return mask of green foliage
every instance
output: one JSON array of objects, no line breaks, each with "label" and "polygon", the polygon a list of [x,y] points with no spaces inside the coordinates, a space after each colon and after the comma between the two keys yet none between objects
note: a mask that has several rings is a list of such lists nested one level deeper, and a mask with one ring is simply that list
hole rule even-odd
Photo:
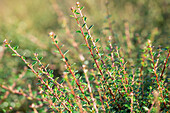
[{"label": "green foliage", "polygon": [[[13,47],[11,43],[4,39],[4,44],[8,47],[7,51],[11,50],[15,53],[11,56],[18,56],[25,64],[19,63],[17,66],[28,65],[20,75],[18,72],[13,73],[12,75],[4,78],[10,78],[3,83],[0,83],[1,90],[0,91],[3,95],[0,98],[0,108],[2,112],[19,111],[24,98],[28,100],[28,103],[23,103],[23,105],[30,106],[25,109],[25,112],[37,111],[42,112],[96,112],[136,112],[168,112],[169,104],[168,70],[170,53],[169,48],[160,47],[156,48],[152,46],[152,42],[149,40],[144,40],[140,41],[139,36],[134,36],[132,41],[131,37],[130,26],[126,21],[125,26],[125,30],[124,39],[118,39],[114,30],[109,26],[106,33],[102,32],[100,37],[94,38],[96,36],[89,32],[96,28],[90,29],[94,26],[92,24],[89,28],[87,24],[88,21],[81,11],[82,11],[83,7],[79,8],[81,3],[77,2],[77,9],[72,8],[74,14],[70,17],[74,17],[77,23],[79,30],[76,31],[80,37],[81,34],[85,42],[85,46],[80,46],[76,43],[76,39],[73,39],[72,44],[76,49],[75,53],[70,47],[68,51],[60,41],[60,36],[58,37],[52,32],[48,33],[52,40],[53,44],[57,49],[53,54],[58,56],[60,55],[63,62],[63,69],[62,77],[57,77],[53,66],[43,63],[45,61],[56,60],[47,55],[44,59],[41,55],[37,54],[41,51],[34,53],[34,58],[26,57],[22,52],[17,46]],[[157,30],[153,30],[153,32],[149,38],[153,41],[153,38]],[[108,12],[107,17],[108,24],[111,25],[110,21],[111,17]],[[82,63],[74,65],[71,65],[73,61]],[[79,56],[82,61],[78,60],[75,56]],[[19,104],[8,104],[12,101]],[[103,40],[103,38],[109,36],[109,39]],[[15,97],[20,99],[16,101]],[[88,50],[90,54],[86,54]],[[30,71],[26,71],[28,67]],[[79,37],[78,41],[82,40]],[[73,38],[71,34],[68,35]],[[12,98],[5,98],[10,96]],[[66,53],[70,50],[69,54]],[[137,5],[137,2],[133,3]],[[108,7],[107,3],[105,7]],[[13,59],[19,59],[14,57]],[[59,59],[57,62],[61,62]],[[32,80],[36,78],[36,81]],[[12,66],[15,67],[14,63]],[[68,34],[68,29],[66,29]]]}]

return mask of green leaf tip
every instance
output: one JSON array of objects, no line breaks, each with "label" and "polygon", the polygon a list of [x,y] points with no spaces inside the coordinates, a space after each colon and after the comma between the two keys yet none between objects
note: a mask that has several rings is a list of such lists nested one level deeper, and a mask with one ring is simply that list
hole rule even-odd
[{"label": "green leaf tip", "polygon": [[16,50],[20,47],[18,46],[16,46],[12,49]]},{"label": "green leaf tip", "polygon": [[89,30],[95,25],[91,25],[88,30]]},{"label": "green leaf tip", "polygon": [[75,32],[77,33],[81,33],[81,31],[79,30],[77,31]]}]

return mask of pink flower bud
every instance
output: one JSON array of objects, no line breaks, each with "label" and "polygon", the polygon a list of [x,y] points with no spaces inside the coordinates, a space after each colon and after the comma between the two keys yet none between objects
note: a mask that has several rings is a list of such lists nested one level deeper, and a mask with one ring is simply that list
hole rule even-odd
[{"label": "pink flower bud", "polygon": [[81,4],[78,2],[76,2],[76,5],[79,6]]},{"label": "pink flower bud", "polygon": [[51,37],[55,36],[54,32],[50,32],[49,35],[49,36],[53,36]]}]

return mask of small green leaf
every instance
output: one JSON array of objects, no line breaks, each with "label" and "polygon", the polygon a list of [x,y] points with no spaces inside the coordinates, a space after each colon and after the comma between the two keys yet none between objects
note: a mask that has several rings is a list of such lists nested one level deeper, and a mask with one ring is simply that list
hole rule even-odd
[{"label": "small green leaf", "polygon": [[20,47],[18,46],[16,46],[12,49],[16,50]]},{"label": "small green leaf", "polygon": [[37,62],[38,61],[34,61],[32,64],[33,67]]},{"label": "small green leaf", "polygon": [[105,48],[108,50],[110,50],[110,48],[108,47]]},{"label": "small green leaf", "polygon": [[68,59],[69,58],[65,57],[65,60],[68,61]]},{"label": "small green leaf", "polygon": [[56,44],[58,44],[58,41],[55,41]]},{"label": "small green leaf", "polygon": [[53,97],[52,102],[55,103],[57,99],[55,97],[54,99]]},{"label": "small green leaf", "polygon": [[84,35],[88,35],[88,32],[84,32]]},{"label": "small green leaf", "polygon": [[75,14],[81,14],[79,12],[75,12]]},{"label": "small green leaf", "polygon": [[60,48],[64,47],[64,45],[63,43],[60,47]]},{"label": "small green leaf", "polygon": [[91,25],[88,30],[89,30],[95,25]]},{"label": "small green leaf", "polygon": [[88,46],[85,44],[81,44],[81,46]]},{"label": "small green leaf", "polygon": [[74,14],[76,11],[78,10],[74,10]]},{"label": "small green leaf", "polygon": [[122,64],[124,60],[122,59],[120,59],[120,61]]},{"label": "small green leaf", "polygon": [[82,29],[86,24],[85,22],[82,26]]},{"label": "small green leaf", "polygon": [[55,76],[52,74],[50,74],[50,77],[53,78]]},{"label": "small green leaf", "polygon": [[12,54],[12,56],[18,56],[16,54]]},{"label": "small green leaf", "polygon": [[151,63],[151,67],[154,67],[154,65],[155,64]]},{"label": "small green leaf", "polygon": [[97,84],[96,86],[97,90],[99,87]]},{"label": "small green leaf", "polygon": [[26,69],[31,72],[33,71],[30,69]]},{"label": "small green leaf", "polygon": [[26,58],[22,56],[23,59],[26,60]]},{"label": "small green leaf", "polygon": [[5,46],[6,47],[8,47],[7,43]]},{"label": "small green leaf", "polygon": [[83,6],[79,9],[81,10],[85,7]]},{"label": "small green leaf", "polygon": [[44,57],[40,57],[39,60],[42,60],[43,58]]},{"label": "small green leaf", "polygon": [[45,68],[46,68],[50,65],[48,63]]},{"label": "small green leaf", "polygon": [[74,17],[74,15],[70,15],[70,17]]},{"label": "small green leaf", "polygon": [[1,110],[5,113],[8,112],[4,109]]},{"label": "small green leaf", "polygon": [[94,49],[97,47],[95,46],[90,46]]},{"label": "small green leaf", "polygon": [[36,60],[36,58],[32,58],[32,60]]},{"label": "small green leaf", "polygon": [[53,70],[50,70],[49,74],[52,74],[53,72]]},{"label": "small green leaf", "polygon": [[84,21],[88,20],[87,19],[87,17],[84,17]]},{"label": "small green leaf", "polygon": [[127,104],[123,105],[128,108],[131,107]]},{"label": "small green leaf", "polygon": [[74,10],[75,15],[76,14],[81,14],[77,12],[77,10]]},{"label": "small green leaf", "polygon": [[59,53],[61,53],[57,50],[56,50],[53,52]]},{"label": "small green leaf", "polygon": [[98,38],[94,41],[97,42],[101,39]]},{"label": "small green leaf", "polygon": [[77,64],[75,63],[74,62],[71,66],[71,67]]},{"label": "small green leaf", "polygon": [[150,109],[148,107],[144,106],[142,107],[146,110],[144,111],[148,111]]},{"label": "small green leaf", "polygon": [[54,38],[55,40],[57,36],[55,34]]},{"label": "small green leaf", "polygon": [[86,36],[85,34],[85,38],[88,39],[91,37],[87,34]]},{"label": "small green leaf", "polygon": [[77,33],[81,33],[81,31],[79,30],[77,31],[75,32]]},{"label": "small green leaf", "polygon": [[69,51],[70,50],[67,50],[62,54],[66,55]]}]

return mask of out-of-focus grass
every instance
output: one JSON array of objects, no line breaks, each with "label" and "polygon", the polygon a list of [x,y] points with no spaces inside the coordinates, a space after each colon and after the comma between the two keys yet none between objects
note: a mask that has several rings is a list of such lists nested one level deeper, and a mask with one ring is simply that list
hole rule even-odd
[{"label": "out-of-focus grass", "polygon": [[[60,26],[57,20],[57,15],[54,11],[49,2],[41,1],[24,1],[20,0],[14,1],[9,1],[3,0],[5,1],[1,1],[1,8],[2,10],[0,11],[1,15],[0,14],[1,24],[1,39],[6,37],[13,40],[13,42],[23,43],[23,48],[27,48],[30,47],[34,48],[36,47],[31,47],[33,46],[37,43],[36,41],[41,41],[39,43],[45,44],[45,43],[47,40],[46,36],[49,30],[54,30],[54,31],[58,28],[60,28]],[[35,39],[35,40],[31,39],[31,38],[35,38]],[[33,45],[31,46],[29,46],[31,44]],[[39,39],[37,40],[36,40],[36,38]],[[30,42],[30,43],[27,42],[31,41]],[[36,44],[39,45],[41,44]]]},{"label": "out-of-focus grass", "polygon": [[[69,8],[77,1],[75,0],[9,0],[0,0],[0,54],[4,56],[0,59],[0,82],[4,82],[4,80],[6,84],[12,84],[14,77],[21,73],[25,64],[17,58],[11,56],[11,54],[8,49],[3,52],[2,44],[4,39],[6,38],[13,41],[12,45],[19,45],[21,49],[17,50],[22,54],[25,54],[26,58],[29,60],[34,52],[36,52],[44,57],[44,62],[51,64],[50,68],[55,70],[56,76],[59,76],[61,70],[64,70],[64,65],[60,64],[59,57],[54,55],[54,48],[51,44],[48,34],[50,31],[54,31],[58,36],[58,40],[65,45],[64,50],[68,49],[70,50],[68,58],[71,63],[76,62],[79,66],[84,62],[79,59],[77,51],[72,45],[74,40],[80,45],[84,43],[82,37],[75,33],[77,29],[74,19],[69,16],[71,12]],[[109,0],[108,9],[109,9],[111,24],[112,22],[112,28],[115,34],[115,39],[117,42],[116,44],[123,48],[126,53],[127,57],[126,46],[125,26],[125,22],[128,22],[129,26],[130,35],[132,46],[131,48],[133,52],[132,57],[137,57],[138,48],[141,48],[149,37],[152,41],[154,46],[160,45],[165,47],[170,45],[169,32],[170,26],[169,17],[170,13],[169,6],[170,2],[167,0],[150,0],[152,1],[144,0]],[[102,0],[80,0],[79,2],[87,9],[84,11],[88,18],[88,23],[94,24],[93,31],[92,35],[96,38],[100,38],[104,49],[106,40],[111,33],[107,29],[109,25],[107,18],[107,12],[106,1]],[[27,72],[26,75],[29,83],[35,83],[31,80],[35,77],[29,72]],[[86,51],[87,48],[78,45],[79,52]],[[66,31],[66,27],[70,28],[70,32],[74,38],[70,37]],[[88,54],[83,54],[88,58]],[[21,103],[17,106],[20,107]],[[21,83],[24,87],[23,83]]]}]

